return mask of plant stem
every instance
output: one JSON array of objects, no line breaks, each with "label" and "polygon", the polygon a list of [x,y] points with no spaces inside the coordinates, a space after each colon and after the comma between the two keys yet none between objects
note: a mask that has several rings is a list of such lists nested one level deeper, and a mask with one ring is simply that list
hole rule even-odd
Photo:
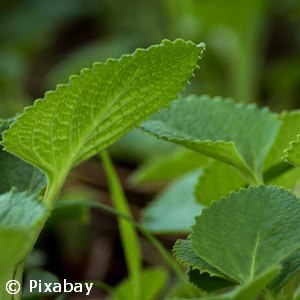
[{"label": "plant stem", "polygon": [[101,203],[90,202],[86,201],[85,202],[74,200],[70,200],[68,201],[59,203],[58,206],[63,206],[65,207],[69,205],[71,206],[77,204],[82,206],[86,206],[90,208],[94,208],[103,211],[108,214],[121,218],[127,221],[137,228],[138,231],[145,236],[154,247],[161,255],[169,266],[173,271],[177,277],[182,286],[186,287],[186,291],[191,297],[196,296],[193,292],[189,287],[189,285],[186,280],[186,277],[182,270],[177,263],[173,257],[166,249],[160,241],[150,232],[141,225],[135,222],[132,218],[127,215],[123,214],[115,209]]},{"label": "plant stem", "polygon": [[[133,282],[133,299],[137,300],[141,300],[141,280],[142,258],[138,235],[133,225],[127,220],[120,219],[119,218],[118,222],[122,243],[124,249],[127,266],[130,278]],[[109,187],[113,200],[114,205],[117,210],[121,213],[131,218],[132,216],[125,196],[121,185],[111,160],[107,152],[104,151],[99,155],[102,160],[104,169],[106,173],[109,183]]]}]

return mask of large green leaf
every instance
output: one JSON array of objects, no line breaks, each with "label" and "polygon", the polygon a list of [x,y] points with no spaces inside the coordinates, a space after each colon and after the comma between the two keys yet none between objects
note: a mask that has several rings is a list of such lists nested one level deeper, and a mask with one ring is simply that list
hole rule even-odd
[{"label": "large green leaf", "polygon": [[214,201],[218,200],[222,196],[227,196],[230,192],[235,191],[246,184],[244,178],[234,168],[229,165],[216,160],[212,160],[203,168],[203,172],[199,176],[197,184],[195,188],[195,194],[196,200],[205,205],[208,206]]},{"label": "large green leaf", "polygon": [[267,270],[280,263],[292,253],[300,247],[300,238],[299,231],[300,221],[299,217],[300,211],[300,200],[287,191],[274,186],[259,186],[246,189],[242,189],[237,193],[232,193],[227,197],[213,203],[210,208],[204,209],[201,216],[196,218],[196,223],[193,227],[191,236],[192,246],[197,254],[203,259],[233,280],[241,283],[248,282],[267,271]]},{"label": "large green leaf", "polygon": [[274,142],[280,127],[281,121],[277,119],[275,115],[271,113],[266,109],[259,110],[255,105],[249,105],[237,104],[230,100],[223,100],[220,98],[215,98],[211,99],[207,96],[193,96],[172,103],[171,109],[165,109],[160,112],[151,118],[151,120],[143,123],[142,128],[160,138],[180,144],[206,155],[230,164],[235,167],[246,177],[249,182],[261,182],[262,178],[263,164],[269,150]]},{"label": "large green leaf", "polygon": [[13,279],[13,276],[19,264],[23,262],[31,248],[36,236],[35,231],[38,227],[39,223],[44,221],[46,212],[44,206],[40,203],[32,196],[24,192],[20,193],[14,190],[0,196],[0,263],[1,267],[0,278],[0,293],[1,299],[6,299],[7,295],[5,291],[5,285],[8,280]]},{"label": "large green leaf", "polygon": [[188,79],[196,66],[197,61],[203,50],[203,44],[199,46],[179,39],[173,42],[165,40],[159,45],[153,46],[148,49],[137,49],[133,55],[124,55],[118,60],[110,59],[103,63],[95,63],[92,69],[82,69],[80,76],[71,76],[68,84],[58,85],[55,91],[47,92],[44,99],[37,100],[33,106],[26,109],[23,113],[4,135],[4,142],[5,150],[11,152],[44,171],[51,182],[61,183],[71,167],[90,157],[114,142],[120,137],[136,126],[147,117],[161,108],[168,105],[170,101],[176,98],[179,91],[183,89]]},{"label": "large green leaf", "polygon": [[144,216],[141,224],[150,231],[157,233],[183,233],[190,232],[191,226],[194,222],[194,217],[200,214],[203,206],[197,203],[193,194],[193,189],[197,181],[199,171],[195,171],[177,180],[173,183],[165,190],[160,194],[157,197],[144,211]]},{"label": "large green leaf", "polygon": [[[10,191],[12,187],[16,187],[20,191],[26,191],[34,194],[38,193],[43,186],[46,185],[46,179],[42,172],[13,155],[3,151],[3,148],[0,144],[0,194]],[[0,142],[2,139],[2,132],[7,129],[8,129],[9,125],[13,123],[14,119],[4,120],[0,120]]]}]

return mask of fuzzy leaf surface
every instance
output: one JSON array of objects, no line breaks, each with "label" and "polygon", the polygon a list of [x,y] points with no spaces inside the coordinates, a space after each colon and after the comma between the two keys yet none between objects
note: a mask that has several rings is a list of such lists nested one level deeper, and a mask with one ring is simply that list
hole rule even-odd
[{"label": "fuzzy leaf surface", "polygon": [[[46,179],[43,173],[38,169],[28,164],[22,160],[11,154],[2,150],[4,146],[0,145],[0,195],[10,191],[12,187],[16,187],[20,191],[26,191],[31,194],[37,194],[42,187],[46,185]],[[0,120],[0,142],[2,139],[2,132],[8,129],[10,125],[14,122],[14,119],[4,120]]]},{"label": "fuzzy leaf surface", "polygon": [[193,189],[199,175],[199,171],[195,171],[184,176],[172,183],[169,187],[156,197],[156,199],[145,209],[142,225],[150,231],[156,233],[183,233],[190,232],[192,224],[194,223],[194,217],[200,214],[203,206],[195,201],[195,198],[193,194]]},{"label": "fuzzy leaf surface", "polygon": [[280,188],[273,186],[261,186],[242,189],[236,193],[232,193],[227,197],[215,202],[208,208],[203,210],[201,216],[196,218],[196,223],[193,227],[191,236],[192,246],[196,253],[204,260],[213,266],[233,280],[242,284],[250,281],[254,278],[262,274],[274,266],[278,265],[285,259],[300,247],[300,238],[299,231],[300,221],[299,217],[300,211],[300,200],[289,192]]},{"label": "fuzzy leaf surface", "polygon": [[196,269],[200,271],[200,273],[208,273],[211,277],[216,276],[223,278],[226,278],[226,275],[211,265],[200,257],[196,252],[192,246],[192,241],[188,239],[186,240],[179,240],[181,239],[177,240],[173,248],[173,251],[177,261],[189,268],[194,269]]},{"label": "fuzzy leaf surface", "polygon": [[177,98],[178,92],[182,90],[191,75],[202,52],[203,47],[179,39],[173,42],[165,40],[162,44],[145,49],[138,49],[131,55],[124,55],[118,60],[110,59],[103,63],[95,63],[92,69],[82,69],[80,76],[71,76],[68,84],[58,85],[56,90],[47,92],[44,98],[37,100],[33,106],[26,109],[23,113],[4,135],[4,142],[5,150],[11,152],[43,170],[52,181],[62,181],[70,169],[75,165],[101,151],[137,125],[147,117],[163,107],[168,105],[171,100]]},{"label": "fuzzy leaf surface", "polygon": [[260,182],[262,176],[263,164],[266,157],[278,133],[281,123],[274,114],[270,113],[267,109],[259,109],[254,105],[237,104],[228,99],[215,98],[211,99],[207,96],[190,96],[190,97],[173,102],[170,109],[164,109],[147,121],[142,124],[142,128],[158,137],[184,146],[229,164],[235,167],[251,182]]}]

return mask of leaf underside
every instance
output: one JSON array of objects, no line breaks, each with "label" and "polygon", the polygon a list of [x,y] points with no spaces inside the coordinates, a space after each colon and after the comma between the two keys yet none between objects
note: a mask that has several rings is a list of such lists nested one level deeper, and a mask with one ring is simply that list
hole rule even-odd
[{"label": "leaf underside", "polygon": [[4,142],[5,150],[13,153],[28,162],[42,169],[50,179],[60,181],[68,172],[70,168],[97,153],[115,141],[120,137],[136,126],[144,119],[161,108],[168,105],[170,101],[177,98],[178,92],[182,90],[191,75],[202,52],[203,47],[179,39],[173,42],[165,40],[162,44],[145,49],[137,49],[133,55],[124,55],[118,60],[110,59],[103,63],[95,63],[92,69],[82,69],[80,76],[71,76],[68,84],[58,85],[56,90],[47,92],[44,98],[37,100],[33,106],[25,109],[23,113],[4,135]]},{"label": "leaf underside", "polygon": [[280,120],[266,109],[259,110],[255,105],[251,105],[237,104],[232,101],[227,99],[223,100],[219,97],[211,99],[207,96],[192,96],[172,103],[171,109],[164,109],[147,121],[142,124],[142,128],[158,137],[184,146],[216,159],[232,165],[238,169],[250,182],[257,181],[259,182],[262,176],[263,166],[264,161],[278,133],[281,124]]}]

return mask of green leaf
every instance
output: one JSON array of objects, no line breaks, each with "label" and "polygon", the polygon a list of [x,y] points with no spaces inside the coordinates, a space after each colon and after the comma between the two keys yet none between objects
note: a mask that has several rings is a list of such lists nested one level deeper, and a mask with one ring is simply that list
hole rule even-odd
[{"label": "green leaf", "polygon": [[255,300],[259,294],[263,289],[278,273],[280,269],[280,267],[278,266],[274,266],[258,276],[254,278],[250,281],[243,285],[238,287],[230,292],[224,294],[213,296],[211,296],[203,298],[203,300]]},{"label": "green leaf", "polygon": [[118,60],[110,59],[103,63],[95,63],[92,69],[82,69],[80,76],[71,76],[68,84],[58,85],[55,91],[47,92],[44,98],[37,100],[33,106],[25,109],[23,113],[4,135],[4,142],[5,150],[13,153],[28,162],[38,167],[46,173],[50,182],[60,185],[71,168],[105,148],[136,126],[147,117],[163,107],[168,105],[184,87],[196,66],[197,61],[203,50],[203,44],[199,46],[179,39],[173,42],[165,40],[159,45],[153,46],[148,49],[137,49],[133,55],[124,55]]},{"label": "green leaf", "polygon": [[197,287],[203,291],[205,291],[209,293],[215,291],[228,287],[233,285],[233,283],[229,281],[219,277],[212,277],[207,273],[202,273],[197,269],[189,269],[188,274],[187,272],[188,278],[188,280]]},{"label": "green leaf", "polygon": [[191,225],[194,223],[194,217],[200,214],[202,209],[202,205],[196,203],[193,193],[193,189],[197,181],[199,175],[199,171],[194,171],[173,182],[169,187],[156,197],[156,198],[145,210],[142,222],[142,226],[154,233],[183,233],[190,232]]},{"label": "green leaf", "polygon": [[152,120],[143,123],[142,128],[160,138],[177,143],[211,157],[229,164],[235,167],[246,177],[249,182],[262,182],[263,163],[278,133],[281,123],[275,116],[266,109],[259,110],[255,105],[251,105],[237,104],[230,100],[223,100],[220,98],[215,98],[211,99],[207,96],[192,96],[180,101],[173,102],[170,109],[164,109],[150,119]]},{"label": "green leaf", "polygon": [[[152,268],[143,271],[141,278],[141,283],[142,293],[140,299],[147,300],[153,300],[157,299],[165,285],[167,280],[167,274],[164,270],[157,268]],[[112,295],[112,300],[131,300],[133,292],[133,282],[127,279],[126,279],[115,289]]]},{"label": "green leaf", "polygon": [[15,228],[22,229],[32,227],[42,218],[45,212],[45,209],[43,205],[37,201],[35,197],[28,194],[24,192],[20,193],[15,188],[8,193],[0,195],[0,226],[6,228]]},{"label": "green leaf", "polygon": [[177,149],[171,153],[162,155],[158,155],[147,161],[132,174],[129,180],[134,185],[146,183],[162,182],[169,181],[178,177],[188,172],[196,169],[206,164],[208,160],[208,158],[193,151],[182,149]]},{"label": "green leaf", "polygon": [[189,240],[177,240],[174,246],[173,251],[176,258],[180,263],[191,269],[195,269],[199,270],[201,274],[204,273],[208,273],[211,277],[215,276],[226,279],[228,277],[223,273],[221,272],[216,268],[201,258],[196,252],[192,246],[192,241],[188,239]]},{"label": "green leaf", "polygon": [[14,190],[0,196],[0,263],[1,267],[0,278],[0,293],[1,299],[6,299],[5,285],[7,281],[13,279],[14,274],[19,264],[23,262],[31,249],[32,245],[35,241],[35,231],[38,227],[39,223],[43,222],[46,212],[45,207],[34,198],[35,197],[24,192],[20,193]]},{"label": "green leaf", "polygon": [[288,147],[285,151],[284,160],[292,164],[297,167],[300,167],[300,135],[296,135],[298,136],[294,140],[290,142],[289,149]]},{"label": "green leaf", "polygon": [[[41,171],[26,163],[22,160],[4,151],[3,152],[3,148],[0,144],[0,194],[10,191],[12,187],[16,187],[20,191],[26,191],[29,193],[36,194],[40,191],[42,187],[46,185],[46,179],[44,175]],[[1,134],[4,130],[8,129],[9,125],[13,123],[14,119],[6,120],[0,120],[0,142],[2,139]]]},{"label": "green leaf", "polygon": [[218,200],[222,196],[227,196],[231,191],[235,191],[246,184],[244,178],[238,173],[236,169],[227,164],[225,164],[216,160],[212,160],[203,168],[203,172],[199,176],[197,184],[195,188],[195,196],[197,201],[204,205],[208,206],[214,201]]},{"label": "green leaf", "polygon": [[277,137],[266,159],[265,164],[265,168],[269,168],[277,164],[282,161],[283,153],[284,155],[284,150],[288,148],[290,141],[294,140],[299,133],[300,123],[300,110],[293,110],[295,111],[284,112],[278,115],[277,118],[282,121],[282,124]]},{"label": "green leaf", "polygon": [[274,279],[270,284],[269,287],[271,289],[275,292],[277,292],[296,274],[297,274],[300,269],[300,250],[298,249],[294,252],[282,262],[282,266],[279,274]]},{"label": "green leaf", "polygon": [[300,221],[299,217],[300,211],[300,200],[287,191],[274,186],[261,186],[242,189],[236,193],[232,193],[227,197],[213,203],[210,208],[204,209],[201,216],[196,218],[196,223],[193,227],[191,236],[192,246],[197,254],[204,260],[213,266],[233,280],[242,283],[249,282],[254,278],[262,274],[267,270],[280,263],[297,249],[300,247],[300,238],[299,231]]}]

